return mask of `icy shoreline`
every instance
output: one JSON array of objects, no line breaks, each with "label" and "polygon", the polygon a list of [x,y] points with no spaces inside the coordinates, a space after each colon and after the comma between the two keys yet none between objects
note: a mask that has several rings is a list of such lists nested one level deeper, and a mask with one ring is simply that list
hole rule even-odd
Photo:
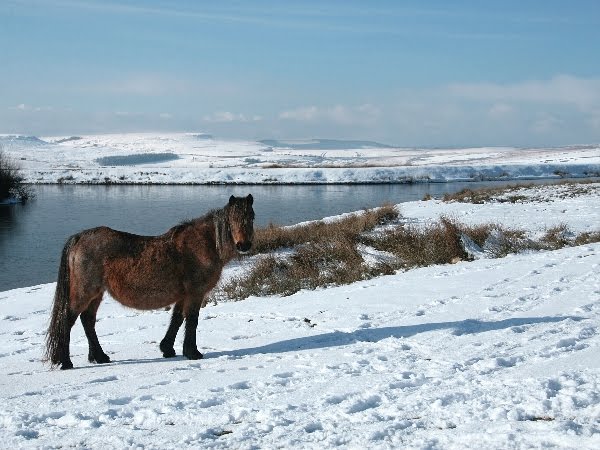
[{"label": "icy shoreline", "polygon": [[263,185],[366,184],[393,184],[495,181],[521,181],[545,179],[556,180],[567,178],[594,178],[600,176],[600,166],[586,165],[577,165],[515,166],[511,165],[491,166],[460,166],[456,167],[430,166],[423,168],[395,168],[311,169],[288,168],[280,169],[190,169],[168,168],[147,168],[139,171],[128,168],[104,167],[100,169],[76,169],[44,171],[27,169],[22,171],[27,183],[34,184],[115,184],[214,185]]}]

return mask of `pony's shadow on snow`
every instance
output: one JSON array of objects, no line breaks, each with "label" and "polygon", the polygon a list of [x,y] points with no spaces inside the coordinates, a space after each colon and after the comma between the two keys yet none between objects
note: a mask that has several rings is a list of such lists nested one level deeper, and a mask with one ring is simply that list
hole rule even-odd
[{"label": "pony's shadow on snow", "polygon": [[260,346],[227,351],[205,353],[204,358],[217,358],[225,356],[234,357],[239,357],[258,354],[266,354],[330,348],[348,345],[360,342],[370,342],[375,343],[388,338],[404,338],[427,332],[447,329],[452,330],[451,334],[457,336],[474,334],[516,327],[514,332],[523,332],[519,327],[543,323],[554,323],[569,320],[579,321],[586,318],[575,316],[567,316],[551,317],[540,317],[513,318],[497,321],[468,320],[389,327],[373,328],[364,328],[349,332],[337,331],[280,341]]}]

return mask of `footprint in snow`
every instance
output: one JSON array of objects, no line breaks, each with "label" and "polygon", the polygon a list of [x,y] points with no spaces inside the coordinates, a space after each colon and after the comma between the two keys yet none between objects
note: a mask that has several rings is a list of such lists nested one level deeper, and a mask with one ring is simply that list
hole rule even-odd
[{"label": "footprint in snow", "polygon": [[330,405],[337,405],[343,402],[349,398],[350,394],[344,394],[340,395],[337,395],[331,396],[325,399],[324,403]]},{"label": "footprint in snow", "polygon": [[231,340],[242,340],[251,338],[251,336],[245,335],[235,335],[230,337]]},{"label": "footprint in snow", "polygon": [[22,394],[25,396],[35,396],[42,395],[44,394],[40,391],[29,391]]},{"label": "footprint in snow", "polygon": [[95,379],[89,381],[89,384],[98,383],[102,383],[106,382],[117,381],[119,377],[115,376],[109,376],[107,377],[106,377]]},{"label": "footprint in snow", "polygon": [[208,399],[204,400],[201,400],[197,402],[198,407],[203,408],[208,408],[220,405],[224,403],[224,400],[215,397],[213,398]]},{"label": "footprint in snow", "polygon": [[240,381],[242,382],[235,383],[227,387],[230,389],[235,390],[246,390],[251,388],[250,383],[247,381]]},{"label": "footprint in snow", "polygon": [[369,397],[355,401],[346,411],[349,414],[353,414],[365,411],[369,409],[377,408],[381,403],[381,397],[377,395],[374,395]]},{"label": "footprint in snow", "polygon": [[290,378],[294,376],[295,375],[294,372],[284,372],[282,373],[274,374],[273,377],[282,379],[286,378]]},{"label": "footprint in snow", "polygon": [[311,422],[304,427],[304,431],[307,433],[314,433],[314,432],[323,430],[323,427],[321,423],[319,422]]},{"label": "footprint in snow", "polygon": [[15,316],[9,315],[5,316],[3,316],[2,320],[14,321],[23,320],[23,318]]},{"label": "footprint in snow", "polygon": [[122,397],[111,399],[108,400],[108,403],[112,405],[125,405],[129,404],[132,400],[132,397],[125,396],[127,397]]}]

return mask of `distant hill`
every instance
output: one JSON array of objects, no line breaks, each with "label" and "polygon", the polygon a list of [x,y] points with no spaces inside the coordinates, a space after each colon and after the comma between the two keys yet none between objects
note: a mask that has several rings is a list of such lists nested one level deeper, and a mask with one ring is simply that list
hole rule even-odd
[{"label": "distant hill", "polygon": [[370,148],[396,148],[393,146],[372,141],[352,140],[318,139],[306,140],[283,140],[265,139],[258,142],[271,147],[290,148],[300,150],[340,150],[347,149]]}]

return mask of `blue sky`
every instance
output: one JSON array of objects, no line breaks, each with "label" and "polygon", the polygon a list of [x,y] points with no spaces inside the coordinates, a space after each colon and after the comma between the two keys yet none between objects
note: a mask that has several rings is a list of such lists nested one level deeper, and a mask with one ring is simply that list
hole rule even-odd
[{"label": "blue sky", "polygon": [[600,2],[594,1],[301,1],[231,1],[1,0],[0,15],[0,133],[52,135],[140,131],[203,131],[222,137],[247,139],[278,138],[316,138],[365,139],[406,146],[558,145],[600,142]]}]

